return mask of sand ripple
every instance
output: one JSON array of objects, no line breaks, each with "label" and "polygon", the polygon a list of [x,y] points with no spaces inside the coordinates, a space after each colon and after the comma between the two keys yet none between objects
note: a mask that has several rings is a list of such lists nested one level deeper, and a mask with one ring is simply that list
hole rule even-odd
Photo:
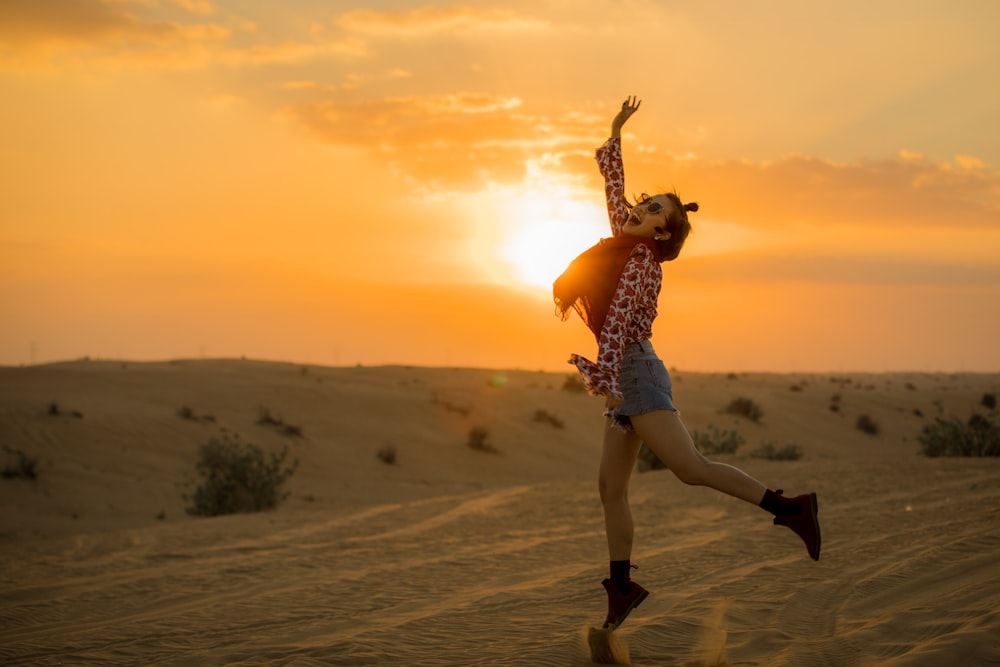
[{"label": "sand ripple", "polygon": [[[5,665],[110,664],[133,665],[586,665],[583,631],[603,617],[604,532],[594,485],[574,482],[509,488],[380,506],[336,516],[297,512],[205,520],[141,530],[28,543],[3,553],[0,658]],[[761,462],[759,475],[784,475],[790,486],[816,479],[823,498],[824,558],[812,563],[790,533],[773,527],[761,511],[704,489],[683,487],[666,472],[638,476],[633,491],[638,531],[635,577],[653,592],[622,631],[637,665],[697,665],[707,655],[724,656],[734,665],[986,665],[1000,660],[999,468],[991,462],[917,461],[903,465],[785,467]],[[910,481],[875,497],[870,490],[896,476]]]}]

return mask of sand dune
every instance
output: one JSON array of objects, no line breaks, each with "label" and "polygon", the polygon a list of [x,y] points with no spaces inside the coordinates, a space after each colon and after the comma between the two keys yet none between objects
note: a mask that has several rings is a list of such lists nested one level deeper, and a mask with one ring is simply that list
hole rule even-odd
[{"label": "sand dune", "polygon": [[[76,363],[0,371],[1,443],[39,457],[39,480],[0,479],[0,663],[14,665],[589,665],[584,633],[603,617],[606,552],[595,478],[601,410],[593,399],[561,389],[564,375],[529,372],[406,368],[335,369],[242,361],[189,361],[159,364]],[[690,428],[737,427],[748,442],[731,460],[771,485],[819,493],[824,535],[823,559],[813,563],[790,531],[773,526],[762,511],[707,489],[683,486],[666,470],[635,475],[631,492],[637,525],[634,577],[652,592],[620,632],[636,665],[987,665],[1000,663],[1000,467],[995,459],[928,459],[917,455],[916,433],[934,413],[966,415],[1000,385],[998,375],[713,375],[676,372],[676,396]],[[270,449],[286,445],[300,461],[288,502],[274,512],[207,519],[186,516],[182,494],[193,477],[196,446],[224,427]],[[778,463],[745,455],[764,440],[799,443],[806,455],[799,461]],[[719,413],[734,396],[749,396],[765,410],[760,425]],[[303,430],[296,439],[255,423],[260,405]],[[484,426],[499,454],[476,451],[464,445],[471,427]],[[882,427],[874,438],[853,426],[862,413]],[[396,465],[382,464],[375,452],[388,443],[399,453]],[[563,421],[563,429],[533,418],[539,409]],[[213,422],[178,418],[181,405]]]}]

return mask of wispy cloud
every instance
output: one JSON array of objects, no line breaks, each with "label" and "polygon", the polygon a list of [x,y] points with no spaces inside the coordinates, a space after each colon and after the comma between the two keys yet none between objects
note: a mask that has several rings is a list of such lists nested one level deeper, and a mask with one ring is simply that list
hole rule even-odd
[{"label": "wispy cloud", "polygon": [[365,54],[366,47],[362,38],[323,33],[277,38],[261,32],[256,22],[245,17],[221,12],[208,0],[6,0],[0,4],[0,66],[8,69],[102,67],[114,69],[123,67],[202,68],[216,64],[232,67],[303,63],[323,58],[354,58]]},{"label": "wispy cloud", "polygon": [[646,153],[642,155],[638,167],[631,172],[641,181],[682,188],[687,198],[700,199],[706,212],[724,219],[744,222],[763,229],[782,229],[797,224],[821,224],[889,226],[904,229],[957,226],[974,227],[996,227],[1000,219],[1000,172],[968,156],[960,156],[953,162],[938,162],[907,156],[890,160],[841,163],[804,156],[791,156],[768,162],[740,161],[711,162]]},{"label": "wispy cloud", "polygon": [[825,253],[810,253],[799,256],[761,252],[688,258],[676,269],[671,268],[672,277],[698,284],[734,284],[788,282],[854,285],[859,286],[869,285],[973,287],[1000,287],[1000,263],[960,261],[946,256],[930,259],[883,256],[865,256]]},{"label": "wispy cloud", "polygon": [[[188,22],[145,17],[136,12],[157,8],[156,2],[81,0],[7,0],[0,4],[0,65],[16,70],[38,66],[45,67],[95,65],[118,67],[125,65],[170,65],[204,59],[204,50],[218,48],[228,40],[234,30],[220,23]],[[209,3],[189,0],[180,2],[185,13],[208,14],[214,9]]]},{"label": "wispy cloud", "polygon": [[372,97],[341,95],[297,103],[288,107],[287,114],[320,139],[329,143],[368,148],[392,165],[418,181],[436,183],[445,188],[475,188],[490,180],[509,182],[521,178],[533,148],[544,145],[551,151],[565,150],[581,142],[572,123],[558,129],[545,118],[525,113],[519,98],[478,92],[458,92],[444,95]]},{"label": "wispy cloud", "polygon": [[34,44],[69,43],[77,44],[98,42],[104,40],[118,40],[134,37],[155,40],[168,39],[179,27],[168,23],[150,23],[142,21],[129,11],[127,4],[102,2],[98,0],[7,0],[0,4],[0,44],[7,46],[24,46]]},{"label": "wispy cloud", "polygon": [[398,11],[380,11],[364,9],[354,10],[341,15],[336,21],[337,26],[349,31],[367,35],[376,35],[416,37],[437,36],[444,33],[465,34],[487,31],[533,31],[547,29],[550,24],[546,20],[505,9],[495,8],[448,7],[425,6],[413,9]]},{"label": "wispy cloud", "polygon": [[[961,154],[949,162],[933,162],[916,153],[903,151],[896,159],[842,163],[794,154],[774,161],[711,161],[688,155],[678,156],[654,149],[643,150],[628,136],[624,146],[629,188],[640,191],[680,189],[683,196],[700,201],[707,216],[760,229],[778,230],[801,224],[890,226],[905,229],[949,226],[980,227],[996,226],[1000,220],[1000,173],[976,157]],[[526,163],[533,161],[571,178],[599,185],[593,158],[594,150],[607,134],[605,118],[569,113],[553,118],[534,113],[519,98],[468,92],[426,96],[364,97],[347,93],[330,94],[288,106],[287,113],[320,139],[333,144],[365,148],[418,181],[459,189],[476,188],[486,180],[516,182],[523,177]]]},{"label": "wispy cloud", "polygon": [[172,4],[190,13],[204,15],[209,15],[214,14],[216,10],[213,4],[207,0],[169,0]]}]

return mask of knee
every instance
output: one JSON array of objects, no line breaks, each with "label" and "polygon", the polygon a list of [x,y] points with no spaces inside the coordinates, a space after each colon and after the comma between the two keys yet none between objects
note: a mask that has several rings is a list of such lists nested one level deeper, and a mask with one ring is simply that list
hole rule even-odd
[{"label": "knee", "polygon": [[606,477],[602,476],[598,479],[599,492],[600,498],[603,504],[625,500],[627,497],[627,481],[623,483],[611,480]]}]

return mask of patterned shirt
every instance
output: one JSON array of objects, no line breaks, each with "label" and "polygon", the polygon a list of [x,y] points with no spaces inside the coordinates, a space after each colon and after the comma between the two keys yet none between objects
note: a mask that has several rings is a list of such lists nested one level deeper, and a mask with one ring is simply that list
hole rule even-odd
[{"label": "patterned shirt", "polygon": [[[618,383],[625,344],[649,339],[652,335],[652,324],[657,314],[657,303],[662,281],[662,270],[649,248],[642,244],[637,244],[626,264],[611,302],[607,318],[598,339],[598,355],[596,363],[578,355],[571,355],[570,362],[578,368],[585,386],[590,393],[596,395],[623,397]],[[610,138],[597,150],[596,157],[600,172],[604,176],[607,205],[613,236],[620,236],[630,212],[624,196],[624,174],[620,138]]]}]

